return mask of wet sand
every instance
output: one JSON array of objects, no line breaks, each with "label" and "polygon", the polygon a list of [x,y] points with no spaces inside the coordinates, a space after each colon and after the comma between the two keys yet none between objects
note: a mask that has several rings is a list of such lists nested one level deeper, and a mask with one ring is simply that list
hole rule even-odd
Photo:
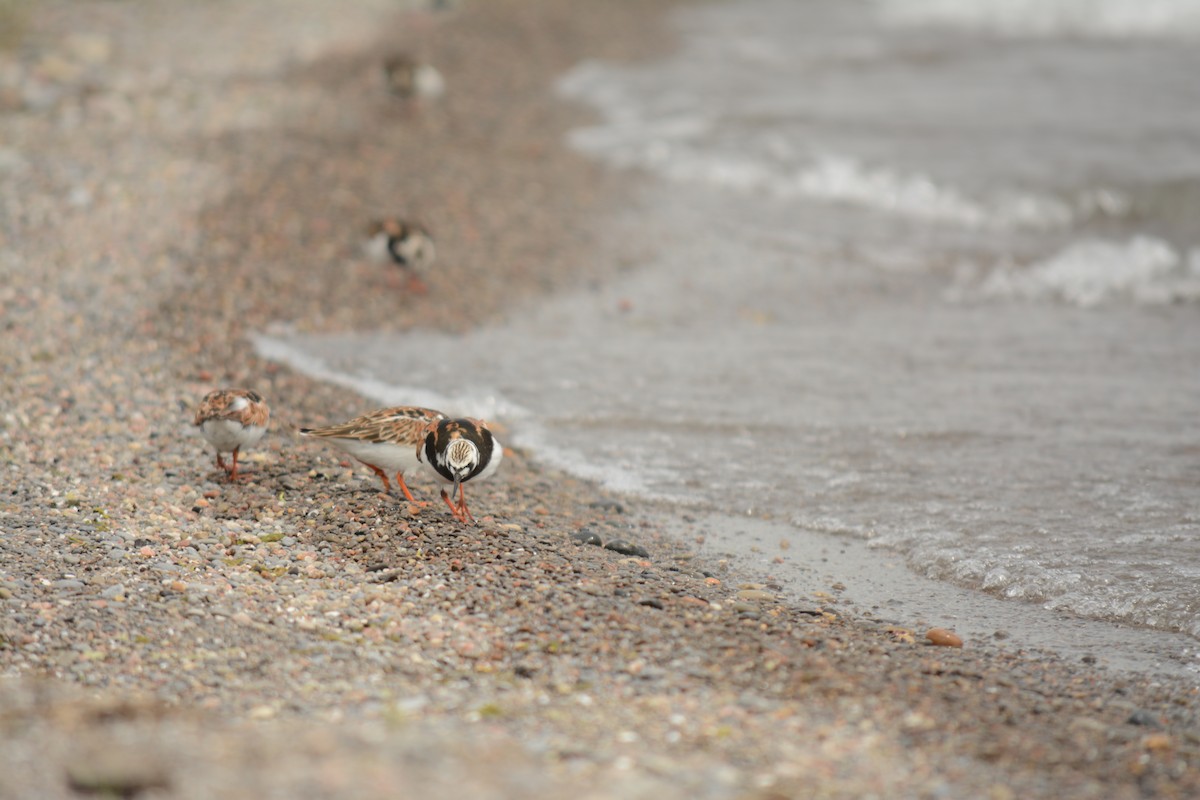
[{"label": "wet sand", "polygon": [[[0,530],[0,797],[71,797],[83,793],[146,797],[567,797],[1189,797],[1200,793],[1197,687],[1184,681],[1112,672],[968,639],[963,649],[926,646],[922,630],[853,615],[837,601],[837,586],[802,602],[704,552],[680,514],[544,470],[510,450],[496,478],[467,488],[478,527],[457,524],[437,502],[421,509],[382,494],[371,472],[295,435],[297,426],[340,420],[367,410],[364,399],[255,357],[246,335],[279,324],[320,331],[378,328],[464,330],[561,288],[605,280],[625,267],[596,253],[592,219],[619,204],[634,176],[613,176],[562,148],[563,133],[586,114],[553,98],[553,78],[581,58],[647,59],[671,46],[661,20],[670,3],[491,0],[434,12],[371,1],[342,7],[318,2],[14,4],[0,6],[20,39],[0,49],[0,394]],[[228,485],[189,420],[206,390],[231,384],[258,389],[273,407],[272,432],[244,457],[250,480]],[[363,261],[357,243],[372,216],[415,214],[434,231],[440,254],[423,295],[410,293],[392,269]],[[445,98],[407,105],[385,92],[378,65],[398,48],[434,62],[448,81]],[[417,497],[437,500],[432,480],[415,479]]]}]

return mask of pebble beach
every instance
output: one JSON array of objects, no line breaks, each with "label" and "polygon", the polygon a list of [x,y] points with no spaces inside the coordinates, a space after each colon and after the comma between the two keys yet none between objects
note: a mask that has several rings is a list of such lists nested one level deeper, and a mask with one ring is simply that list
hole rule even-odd
[{"label": "pebble beach", "polygon": [[[298,428],[339,422],[372,409],[362,397],[258,357],[248,337],[261,330],[470,330],[563,289],[601,283],[629,267],[600,257],[591,219],[618,205],[637,175],[616,175],[564,147],[565,132],[589,117],[553,94],[554,79],[582,59],[651,59],[673,47],[663,20],[677,2],[506,0],[455,3],[289,0],[141,3],[0,0],[0,556],[0,797],[275,798],[337,797],[604,798],[1183,798],[1200,796],[1200,685],[1177,677],[1124,672],[860,615],[838,602],[839,587],[797,600],[769,579],[699,552],[705,533],[675,511],[551,471],[510,449],[494,478],[467,486],[475,528],[453,519],[428,475],[409,481],[424,509],[381,491],[377,477],[332,448],[299,439]],[[231,485],[190,421],[205,392],[230,385],[255,389],[273,409],[269,434],[240,458],[248,479]],[[364,260],[358,246],[370,219],[413,214],[435,234],[439,254],[423,295],[408,292],[394,269]],[[387,92],[380,64],[397,51],[434,63],[446,79],[445,97],[403,102]]]}]

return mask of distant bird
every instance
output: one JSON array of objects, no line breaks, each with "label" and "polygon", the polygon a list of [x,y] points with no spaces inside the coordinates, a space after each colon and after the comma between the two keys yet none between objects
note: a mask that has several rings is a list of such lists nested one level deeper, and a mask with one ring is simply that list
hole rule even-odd
[{"label": "distant bird", "polygon": [[[453,485],[449,494],[444,487],[440,495],[456,518],[462,522],[475,522],[467,506],[463,484],[473,479],[483,480],[495,472],[503,456],[502,448],[484,422],[473,419],[442,419],[429,427],[419,457],[432,468],[440,479]],[[457,504],[452,501],[456,493],[460,496]]]},{"label": "distant bird", "polygon": [[386,59],[383,65],[384,77],[387,88],[394,95],[406,101],[413,101],[422,98],[438,98],[445,92],[445,82],[439,71],[430,64],[419,61],[407,54],[396,54]]},{"label": "distant bird", "polygon": [[414,498],[404,481],[404,474],[416,468],[420,462],[418,450],[424,443],[425,436],[431,425],[445,418],[441,412],[426,408],[411,406],[396,406],[377,410],[342,423],[320,428],[301,428],[300,435],[326,440],[368,467],[382,480],[387,493],[392,493],[388,473],[394,473],[397,484],[410,502],[419,505],[425,505]]},{"label": "distant bird", "polygon": [[[270,410],[262,396],[253,391],[242,389],[220,389],[208,393],[201,402],[194,419],[194,424],[217,451],[216,460],[217,466],[227,472],[230,481],[238,480],[238,456],[241,448],[255,444],[262,438],[269,425]],[[232,465],[227,467],[222,456],[226,452],[232,452]]]},{"label": "distant bird", "polygon": [[368,257],[377,262],[390,262],[396,265],[408,275],[409,290],[420,293],[428,291],[421,276],[432,264],[436,254],[433,238],[425,227],[419,223],[394,218],[373,221],[368,227],[364,251]]}]

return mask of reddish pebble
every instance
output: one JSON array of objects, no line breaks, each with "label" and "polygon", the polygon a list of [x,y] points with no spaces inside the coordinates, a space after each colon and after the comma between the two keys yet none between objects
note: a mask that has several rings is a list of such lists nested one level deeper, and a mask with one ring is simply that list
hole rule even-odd
[{"label": "reddish pebble", "polygon": [[963,645],[963,640],[953,632],[947,629],[941,628],[932,628],[926,632],[926,638],[931,644],[935,646],[956,647],[961,648]]}]

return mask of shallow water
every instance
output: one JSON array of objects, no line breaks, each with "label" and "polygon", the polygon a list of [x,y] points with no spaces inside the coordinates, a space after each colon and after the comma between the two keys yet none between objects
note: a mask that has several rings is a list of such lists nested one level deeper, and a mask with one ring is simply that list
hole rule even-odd
[{"label": "shallow water", "polygon": [[[618,168],[636,168],[657,176],[629,208],[603,223],[615,257],[637,266],[613,285],[562,296],[492,328],[457,337],[423,334],[305,337],[278,328],[257,339],[263,353],[359,389],[379,403],[412,402],[500,419],[535,457],[621,490],[662,499],[725,519],[747,520],[743,557],[782,525],[799,537],[788,558],[801,564],[805,548],[853,547],[858,555],[832,574],[855,594],[854,568],[872,553],[922,576],[976,591],[910,598],[899,613],[936,620],[958,614],[978,591],[1005,599],[976,628],[1065,624],[1063,614],[1200,638],[1200,215],[1200,21],[1187,4],[1053,1],[1033,4],[753,0],[691,9],[677,19],[685,44],[671,59],[637,68],[584,63],[562,78],[561,92],[597,106],[604,121],[572,134],[571,145]],[[1194,662],[1194,638],[1152,639],[1093,622],[1083,636],[1100,648],[1129,638],[1184,665]],[[879,606],[901,582],[875,596],[864,571],[858,601]],[[738,552],[738,538],[723,536],[720,547]]]}]

